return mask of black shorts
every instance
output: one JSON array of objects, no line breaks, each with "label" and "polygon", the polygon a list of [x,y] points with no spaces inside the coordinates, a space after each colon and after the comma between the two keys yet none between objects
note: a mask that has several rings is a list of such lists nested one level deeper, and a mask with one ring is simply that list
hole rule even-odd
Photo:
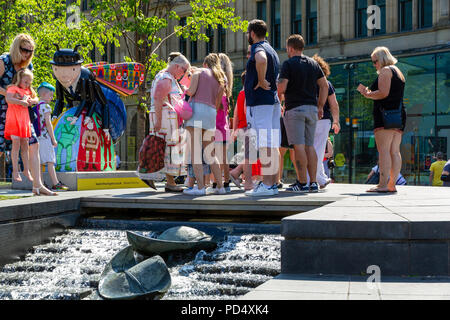
[{"label": "black shorts", "polygon": [[[374,126],[374,130],[382,128],[384,128],[384,125],[382,112],[380,107],[374,107],[373,110]],[[406,123],[406,111],[404,107],[402,107],[402,128],[398,130],[404,131]]]}]

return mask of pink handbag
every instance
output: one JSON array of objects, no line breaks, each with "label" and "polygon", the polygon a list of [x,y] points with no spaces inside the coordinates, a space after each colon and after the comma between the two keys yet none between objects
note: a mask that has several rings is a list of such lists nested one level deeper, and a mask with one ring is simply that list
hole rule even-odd
[{"label": "pink handbag", "polygon": [[185,94],[182,94],[182,96],[180,100],[173,104],[173,107],[177,113],[178,117],[178,121],[179,125],[181,125],[183,120],[189,120],[192,116],[193,111],[190,105],[187,101],[184,100]]}]

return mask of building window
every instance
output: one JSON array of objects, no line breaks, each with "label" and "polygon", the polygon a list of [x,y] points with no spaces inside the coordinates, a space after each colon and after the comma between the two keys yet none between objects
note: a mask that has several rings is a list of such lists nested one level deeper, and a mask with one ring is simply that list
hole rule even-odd
[{"label": "building window", "polygon": [[386,0],[374,0],[373,3],[373,4],[378,6],[380,8],[381,20],[381,29],[375,29],[373,30],[375,35],[385,34],[386,32]]},{"label": "building window", "polygon": [[266,21],[267,17],[266,8],[266,1],[265,0],[257,2],[257,18],[261,20]]},{"label": "building window", "polygon": [[281,47],[281,15],[280,11],[281,9],[280,0],[272,0],[271,3],[271,40],[272,44],[275,49],[280,49]]},{"label": "building window", "polygon": [[206,35],[209,39],[209,42],[206,42],[206,55],[210,54],[210,53],[214,52],[214,29],[210,26],[209,26],[206,31]]},{"label": "building window", "polygon": [[291,0],[291,22],[292,20],[291,27],[291,33],[294,34],[301,34],[302,30],[302,0]]},{"label": "building window", "polygon": [[418,27],[421,28],[425,28],[432,27],[433,9],[433,0],[419,0],[418,5]]},{"label": "building window", "polygon": [[412,0],[399,0],[399,31],[411,31],[412,29]]},{"label": "building window", "polygon": [[190,51],[191,55],[190,55],[192,63],[198,61],[198,42],[196,41],[191,41]]},{"label": "building window", "polygon": [[[180,53],[182,53],[185,57],[187,54],[187,39],[186,39],[182,36],[180,36],[179,41],[179,49]],[[185,17],[184,17],[180,19],[180,26],[186,26],[187,22],[187,18]]]},{"label": "building window", "polygon": [[355,34],[356,38],[365,37],[366,37],[368,33],[367,30],[367,0],[356,0],[355,3]]},{"label": "building window", "polygon": [[307,3],[306,14],[307,12],[307,44],[313,44],[317,43],[317,0],[308,0]]},{"label": "building window", "polygon": [[218,52],[225,53],[226,53],[226,30],[221,26],[223,25],[218,25]]}]

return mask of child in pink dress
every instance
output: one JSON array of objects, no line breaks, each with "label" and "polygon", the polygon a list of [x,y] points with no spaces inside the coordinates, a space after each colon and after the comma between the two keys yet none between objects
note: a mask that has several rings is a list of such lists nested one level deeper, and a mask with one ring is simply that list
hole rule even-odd
[{"label": "child in pink dress", "polygon": [[8,107],[6,117],[4,138],[12,141],[12,147],[11,154],[13,170],[12,175],[13,179],[17,181],[22,181],[19,172],[19,166],[18,164],[19,150],[21,153],[24,170],[23,175],[33,182],[29,169],[28,142],[31,132],[31,125],[28,108],[39,102],[35,91],[30,87],[33,79],[33,74],[31,70],[27,69],[21,69],[16,74],[11,85],[7,89],[6,100]]}]

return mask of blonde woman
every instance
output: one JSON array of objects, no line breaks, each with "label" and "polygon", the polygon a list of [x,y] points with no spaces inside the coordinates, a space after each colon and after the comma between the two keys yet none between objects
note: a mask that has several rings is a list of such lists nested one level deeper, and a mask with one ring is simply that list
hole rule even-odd
[{"label": "blonde woman", "polygon": [[[6,99],[6,90],[9,85],[12,84],[13,78],[20,69],[27,68],[33,71],[32,61],[35,48],[35,43],[32,37],[27,34],[19,34],[14,39],[10,47],[9,53],[5,53],[0,56],[0,155],[7,151],[11,150],[11,141],[4,138],[4,133],[6,117],[8,106]],[[31,136],[29,140],[29,153],[30,167],[32,178],[33,192],[38,195],[55,195],[57,194],[47,189],[42,183],[40,176],[40,168],[39,145],[33,126],[31,129]]]},{"label": "blonde woman", "polygon": [[[228,116],[230,100],[232,96],[233,80],[233,68],[232,63],[228,56],[223,53],[219,53],[220,65],[226,76],[226,83],[224,95],[223,95],[221,104],[217,110],[216,121],[215,147],[216,153],[218,156],[224,179],[224,187],[227,192],[231,192],[230,185],[230,172],[227,157],[227,145],[230,140],[230,135],[229,120]],[[214,182],[213,187],[217,184]]]},{"label": "blonde woman", "polygon": [[[165,192],[183,192],[182,188],[176,185],[174,177],[185,174],[184,166],[182,165],[183,159],[183,154],[181,144],[181,137],[176,110],[173,109],[173,104],[180,100],[183,92],[177,81],[183,77],[190,68],[190,63],[183,54],[177,54],[170,57],[168,67],[158,73],[152,83],[151,90],[151,97],[150,120],[149,134],[163,138],[166,142],[166,146],[164,158],[165,167],[161,170],[166,176],[167,181],[165,188]],[[154,178],[151,173],[150,175],[142,178],[153,182]]]},{"label": "blonde woman", "polygon": [[20,34],[16,36],[11,45],[9,53],[5,53],[0,56],[0,155],[6,151],[11,150],[11,141],[4,139],[4,131],[6,118],[6,114],[8,107],[6,100],[6,90],[8,86],[12,84],[13,78],[18,71],[24,68],[27,68],[33,71],[32,61],[35,45],[34,40],[28,34]]},{"label": "blonde woman", "polygon": [[[395,185],[402,165],[402,160],[400,152],[400,147],[402,136],[406,121],[406,112],[403,103],[403,99],[405,83],[405,77],[398,67],[395,66],[397,60],[386,47],[377,47],[371,54],[372,62],[377,71],[378,76],[374,83],[368,88],[360,84],[357,89],[364,97],[374,100],[373,117],[374,115],[374,133],[379,155],[379,162],[380,180],[377,186],[366,191],[380,193],[397,192]],[[399,108],[400,104],[402,112],[402,127],[397,129],[385,129],[383,121],[382,110],[391,110]]]},{"label": "blonde woman", "polygon": [[[211,53],[205,58],[201,69],[193,75],[190,86],[186,93],[190,97],[190,101],[193,111],[192,118],[188,120],[185,124],[190,142],[190,159],[193,166],[194,174],[197,181],[197,187],[184,190],[185,194],[202,196],[211,193],[223,194],[226,193],[222,180],[220,166],[214,150],[214,143],[216,124],[216,110],[220,108],[222,103],[222,98],[226,89],[226,77],[220,65],[220,59],[217,54]],[[203,160],[211,166],[211,170],[217,183],[217,188],[205,188],[203,172]]]}]

